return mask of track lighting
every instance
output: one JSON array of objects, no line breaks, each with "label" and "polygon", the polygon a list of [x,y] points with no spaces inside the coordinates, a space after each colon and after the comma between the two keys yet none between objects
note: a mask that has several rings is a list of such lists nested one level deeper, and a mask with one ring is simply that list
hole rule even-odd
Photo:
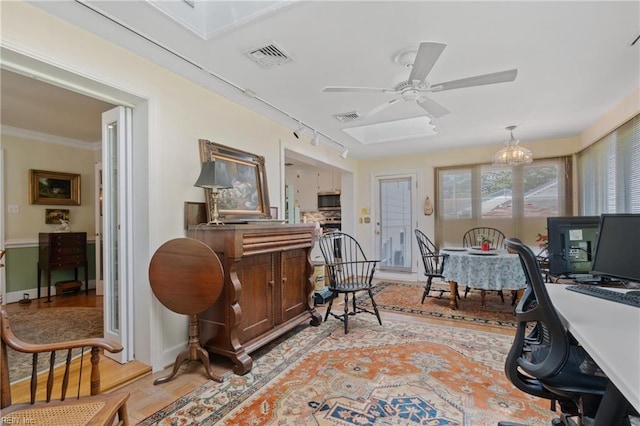
[{"label": "track lighting", "polygon": [[313,137],[310,142],[312,146],[318,146],[319,144],[319,136],[316,130],[314,130]]},{"label": "track lighting", "polygon": [[340,158],[346,159],[348,154],[348,149],[345,147],[344,147],[342,152],[340,156],[342,157]]},{"label": "track lighting", "polygon": [[293,135],[297,138],[295,139],[299,139],[304,129],[304,127],[299,121],[299,125],[298,129],[293,132]]}]

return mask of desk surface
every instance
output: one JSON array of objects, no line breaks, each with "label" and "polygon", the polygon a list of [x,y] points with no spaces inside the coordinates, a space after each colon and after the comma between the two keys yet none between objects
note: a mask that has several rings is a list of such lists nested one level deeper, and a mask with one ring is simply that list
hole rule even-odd
[{"label": "desk surface", "polygon": [[443,274],[447,280],[454,281],[463,286],[486,290],[500,290],[504,289],[513,290],[526,288],[526,280],[518,254],[509,254],[502,250],[497,250],[495,255],[474,254],[467,251],[451,251],[443,249],[440,254],[448,254],[449,258],[445,262]]},{"label": "desk surface", "polygon": [[598,298],[566,290],[565,285],[559,284],[546,284],[553,304],[567,328],[620,391],[635,408],[640,410],[640,309],[635,307]]}]

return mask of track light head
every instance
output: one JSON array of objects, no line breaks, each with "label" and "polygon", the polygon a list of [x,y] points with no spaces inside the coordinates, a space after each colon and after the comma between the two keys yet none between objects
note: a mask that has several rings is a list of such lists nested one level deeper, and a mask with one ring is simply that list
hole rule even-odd
[{"label": "track light head", "polygon": [[316,130],[314,130],[313,138],[312,138],[310,143],[311,143],[312,146],[318,146],[319,144],[319,136]]},{"label": "track light head", "polygon": [[304,127],[299,121],[299,126],[293,133],[296,139],[299,139],[304,129]]},{"label": "track light head", "polygon": [[348,149],[345,147],[344,147],[342,152],[340,156],[342,157],[340,158],[346,159],[348,154]]}]

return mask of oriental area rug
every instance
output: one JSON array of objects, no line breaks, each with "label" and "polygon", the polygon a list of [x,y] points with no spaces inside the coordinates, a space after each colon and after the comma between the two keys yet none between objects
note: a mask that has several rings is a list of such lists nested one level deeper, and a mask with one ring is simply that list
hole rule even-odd
[{"label": "oriental area rug", "polygon": [[[430,296],[425,299],[424,304],[420,303],[424,289],[424,283],[419,282],[387,281],[378,282],[373,290],[374,298],[379,310],[398,313],[416,315],[438,319],[452,320],[467,324],[474,324],[504,327],[511,329],[516,327],[514,312],[515,307],[511,305],[511,290],[504,291],[504,304],[496,291],[490,291],[486,293],[485,306],[481,306],[481,294],[479,290],[470,290],[466,298],[464,298],[464,287],[459,289],[461,298],[458,302],[458,309],[454,310],[449,307],[449,293],[445,291],[440,298],[438,289],[449,289],[449,283],[433,283],[431,287]],[[369,296],[365,293],[360,293],[358,297],[358,304],[370,308],[371,304]]]},{"label": "oriental area rug", "polygon": [[503,371],[504,359],[511,345],[512,336],[416,321],[409,316],[388,318],[383,315],[383,325],[379,326],[374,316],[363,313],[350,320],[350,332],[345,335],[341,321],[331,319],[317,327],[302,327],[254,354],[253,369],[242,377],[229,372],[223,375],[223,383],[209,382],[142,421],[140,425],[437,425],[495,425],[502,419],[533,425],[547,425],[553,417],[548,402],[520,392],[506,378]]},{"label": "oriental area rug", "polygon": [[[27,343],[49,343],[103,336],[103,308],[81,307],[57,307],[44,309],[17,311],[9,313],[9,319],[12,330],[17,337]],[[32,355],[17,352],[8,347],[9,375],[11,382],[19,381],[30,376]],[[44,354],[39,358],[38,371],[42,371],[48,369],[49,356]],[[79,350],[75,350],[73,355],[79,354]]]}]

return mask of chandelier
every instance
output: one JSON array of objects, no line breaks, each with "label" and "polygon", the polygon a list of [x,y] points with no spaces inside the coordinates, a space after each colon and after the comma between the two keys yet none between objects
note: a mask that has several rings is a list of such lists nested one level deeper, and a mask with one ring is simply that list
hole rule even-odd
[{"label": "chandelier", "polygon": [[512,125],[505,128],[510,131],[510,140],[505,144],[507,145],[496,153],[493,158],[493,164],[499,166],[503,166],[507,165],[512,166],[531,163],[533,159],[533,155],[530,150],[518,145],[518,141],[514,139],[513,130],[518,126]]}]

